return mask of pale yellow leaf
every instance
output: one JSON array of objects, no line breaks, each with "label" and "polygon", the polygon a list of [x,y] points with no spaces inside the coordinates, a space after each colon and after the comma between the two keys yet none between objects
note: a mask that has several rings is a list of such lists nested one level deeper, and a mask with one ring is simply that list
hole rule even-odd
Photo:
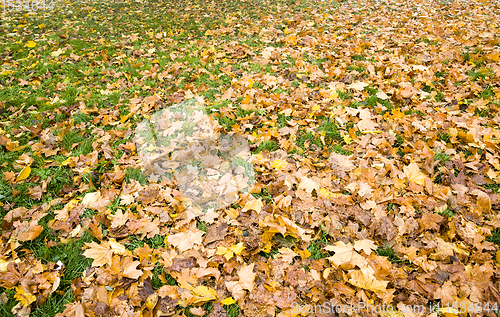
[{"label": "pale yellow leaf", "polygon": [[248,265],[243,265],[239,271],[238,270],[238,275],[240,279],[239,282],[243,289],[248,289],[246,290],[252,291],[254,286],[254,280],[256,275],[257,274],[253,272],[254,264],[253,262],[252,264]]},{"label": "pale yellow leaf", "polygon": [[409,181],[413,182],[419,185],[424,185],[425,179],[426,178],[425,174],[421,172],[417,164],[413,162],[408,165],[403,167],[403,172],[404,172]]},{"label": "pale yellow leaf", "polygon": [[244,212],[248,210],[254,210],[258,213],[260,213],[263,206],[262,198],[258,198],[260,199],[256,199],[248,201],[247,201],[244,207],[241,211]]}]

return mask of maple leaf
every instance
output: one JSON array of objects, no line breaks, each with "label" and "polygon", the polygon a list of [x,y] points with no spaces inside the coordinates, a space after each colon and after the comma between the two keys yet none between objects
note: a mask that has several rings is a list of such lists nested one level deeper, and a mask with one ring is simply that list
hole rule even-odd
[{"label": "maple leaf", "polygon": [[204,232],[196,228],[192,228],[186,232],[182,232],[175,234],[167,236],[167,242],[174,246],[182,252],[192,248],[194,245],[198,245],[202,244]]},{"label": "maple leaf", "polygon": [[84,197],[81,203],[83,207],[87,208],[91,208],[101,197],[101,193],[99,192],[94,192],[90,193],[87,193]]},{"label": "maple leaf", "polygon": [[246,290],[252,291],[254,287],[254,280],[256,275],[257,274],[253,272],[253,269],[255,264],[253,263],[249,265],[244,265],[238,270],[239,282],[238,282],[241,286],[244,289],[248,289]]},{"label": "maple leaf", "polygon": [[373,250],[377,249],[377,245],[371,240],[367,239],[365,239],[361,240],[355,241],[354,245],[354,249],[357,251],[363,250],[367,255],[370,255],[372,251]]},{"label": "maple leaf", "polygon": [[242,209],[241,211],[244,212],[248,210],[254,210],[258,213],[260,213],[263,206],[262,198],[260,196],[259,199],[253,199],[249,201],[247,201],[245,205]]},{"label": "maple leaf", "polygon": [[36,296],[33,295],[33,294],[26,292],[23,286],[22,285],[18,285],[16,288],[16,293],[14,296],[14,298],[18,300],[24,308],[28,306],[35,301],[36,301]]},{"label": "maple leaf", "polygon": [[355,82],[347,86],[347,88],[352,89],[356,89],[354,90],[360,91],[364,90],[365,87],[369,86],[369,84],[362,82],[358,82],[360,81],[356,82]]},{"label": "maple leaf", "polygon": [[21,231],[18,235],[18,240],[21,241],[29,241],[33,240],[40,235],[44,228],[36,223],[36,222],[32,221],[26,226],[22,226],[26,229]]},{"label": "maple leaf", "polygon": [[367,275],[362,272],[363,271],[357,270],[350,270],[349,273],[349,283],[357,287],[358,287],[375,292],[385,292],[387,289],[388,281],[378,280],[373,276]]},{"label": "maple leaf", "polygon": [[92,266],[99,267],[107,264],[111,264],[112,258],[112,252],[106,244],[98,244],[94,242],[84,244],[88,247],[83,253],[84,256],[88,258],[92,258],[93,260]]},{"label": "maple leaf", "polygon": [[142,271],[137,269],[137,266],[141,263],[138,261],[133,261],[132,257],[126,257],[122,259],[122,269],[123,267],[122,275],[125,277],[133,279],[138,279],[143,273]]},{"label": "maple leaf", "polygon": [[311,179],[306,177],[303,177],[298,187],[299,188],[304,190],[308,193],[311,194],[313,190],[319,191],[319,189],[320,187],[318,183]]},{"label": "maple leaf", "polygon": [[334,256],[328,257],[328,260],[337,267],[344,269],[350,269],[356,266],[367,272],[372,273],[373,269],[370,268],[366,259],[354,250],[353,244],[346,244],[341,241],[337,241],[334,246],[328,245],[324,247],[325,250],[335,252]]},{"label": "maple leaf", "polygon": [[404,165],[403,170],[408,180],[415,183],[419,185],[424,185],[425,178],[426,178],[425,174],[421,172],[417,164],[413,162],[408,165],[409,166],[405,166]]},{"label": "maple leaf", "polygon": [[225,285],[229,292],[233,295],[234,299],[238,300],[243,299],[246,294],[246,293],[239,281],[227,281],[226,280]]},{"label": "maple leaf", "polygon": [[209,301],[216,300],[219,298],[217,292],[213,289],[202,285],[196,287],[192,290],[192,294],[197,297],[196,298],[193,303],[203,303]]},{"label": "maple leaf", "polygon": [[271,163],[271,167],[277,170],[279,170],[283,169],[288,166],[288,162],[286,160],[282,160],[278,159],[276,160],[275,160]]}]

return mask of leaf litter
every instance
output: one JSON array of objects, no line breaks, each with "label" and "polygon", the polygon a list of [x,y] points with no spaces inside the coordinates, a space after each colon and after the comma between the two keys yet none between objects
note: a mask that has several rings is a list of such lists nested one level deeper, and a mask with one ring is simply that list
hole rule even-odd
[{"label": "leaf litter", "polygon": [[[253,1],[126,3],[84,3],[79,10],[71,10],[73,4],[45,13],[43,25],[34,14],[8,16],[1,26],[6,35],[0,73],[1,156],[2,254],[0,261],[2,315],[98,316],[305,316],[314,305],[349,307],[363,302],[395,308],[384,316],[496,315],[499,301],[499,146],[500,50],[497,2],[437,1],[380,2],[344,1],[267,2]],[[166,140],[179,129],[192,130],[197,118],[209,125],[196,136],[201,144],[185,134],[176,148],[141,147],[148,121],[160,126]],[[176,106],[202,100],[204,108],[192,120],[170,121]],[[237,165],[225,164],[218,154],[232,161],[236,153],[225,153],[213,143],[239,145],[247,141],[250,152]],[[405,306],[424,306],[422,313],[408,313]],[[368,316],[375,312],[351,312],[350,316]],[[106,31],[98,28],[97,23],[108,23]],[[76,245],[76,255],[71,257],[69,247]]]}]

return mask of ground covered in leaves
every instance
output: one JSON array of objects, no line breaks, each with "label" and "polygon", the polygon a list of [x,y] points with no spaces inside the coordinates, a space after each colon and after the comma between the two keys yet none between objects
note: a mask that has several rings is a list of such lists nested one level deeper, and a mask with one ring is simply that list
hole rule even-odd
[{"label": "ground covered in leaves", "polygon": [[[318,304],[355,309],[347,315],[375,316],[375,312],[359,310],[360,303],[390,307],[395,312],[378,314],[386,316],[496,316],[500,295],[499,141],[500,137],[500,4],[492,1],[307,1],[128,1],[56,2],[55,11],[2,13],[0,28],[0,205],[1,211],[0,316],[283,316],[328,315],[325,311],[310,312]],[[151,182],[142,172],[133,138],[137,124],[155,111],[193,98],[205,104],[208,113],[219,123],[221,132],[246,136],[252,152],[256,183],[250,194],[242,194],[234,204],[196,218],[187,214],[176,181]],[[421,304],[421,314],[404,310]]]}]

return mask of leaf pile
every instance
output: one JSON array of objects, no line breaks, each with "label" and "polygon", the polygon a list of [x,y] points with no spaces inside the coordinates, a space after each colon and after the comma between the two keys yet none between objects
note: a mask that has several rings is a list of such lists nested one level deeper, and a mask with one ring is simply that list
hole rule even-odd
[{"label": "leaf pile", "polygon": [[[400,311],[391,316],[419,316],[405,311],[405,306],[424,305],[422,316],[444,315],[437,307],[455,306],[471,316],[496,316],[500,295],[500,219],[499,215],[500,161],[500,43],[500,3],[493,1],[284,1],[197,1],[58,2],[53,12],[13,13],[2,17],[0,53],[0,203],[1,207],[0,306],[1,316],[305,316],[312,305],[355,306],[361,302],[389,306]],[[150,180],[142,169],[134,137],[140,123],[158,111],[193,98],[204,103],[208,114],[219,123],[219,133],[244,136],[251,145],[255,186],[223,208],[200,215],[187,212],[179,179]],[[373,312],[361,311],[357,315],[368,316]]]}]

